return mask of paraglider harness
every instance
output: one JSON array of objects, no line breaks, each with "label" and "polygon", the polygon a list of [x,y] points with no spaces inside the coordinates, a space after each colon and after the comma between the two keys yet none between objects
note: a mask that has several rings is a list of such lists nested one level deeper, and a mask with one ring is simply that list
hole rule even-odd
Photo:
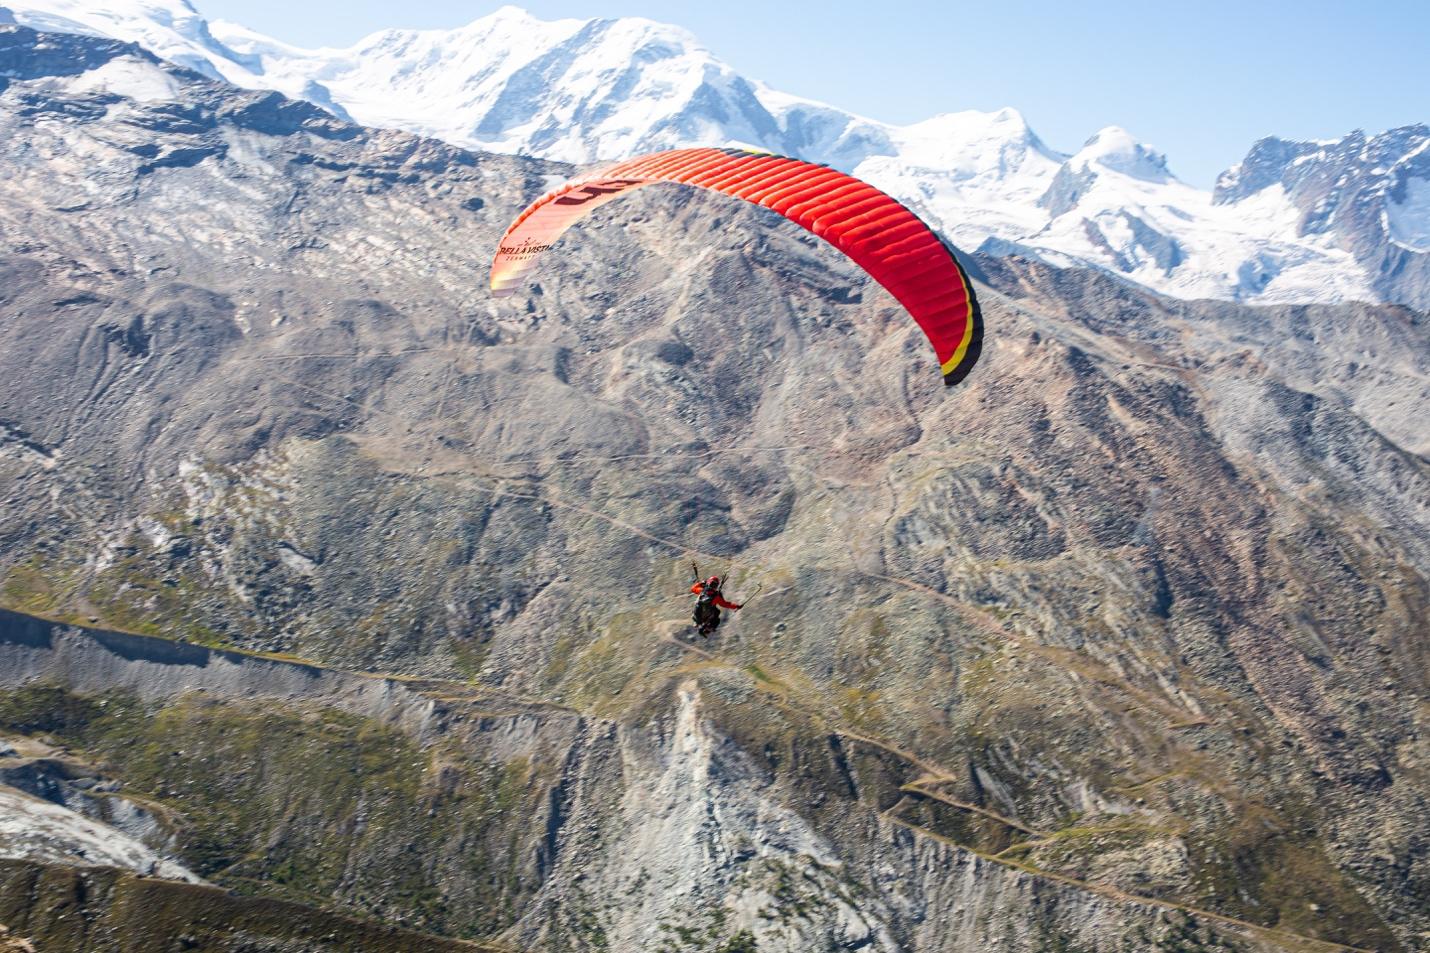
[{"label": "paraglider harness", "polygon": [[712,588],[707,585],[702,590],[698,597],[693,613],[693,619],[699,635],[709,637],[721,623],[721,613],[714,600],[721,595],[720,589]]},{"label": "paraglider harness", "polygon": [[[692,562],[691,566],[693,571],[695,583],[701,587],[693,613],[693,619],[699,635],[707,638],[717,629],[721,622],[720,602],[724,601],[723,594],[723,580],[715,586],[710,586],[707,580],[703,585],[697,565]],[[741,606],[731,606],[732,609],[737,609]]]},{"label": "paraglider harness", "polygon": [[[719,627],[721,620],[720,609],[715,600],[722,596],[721,587],[713,587],[707,584],[702,585],[693,613],[693,621],[697,628],[697,633],[703,637],[709,637]],[[698,568],[692,561],[691,566],[696,584],[702,583]]]}]

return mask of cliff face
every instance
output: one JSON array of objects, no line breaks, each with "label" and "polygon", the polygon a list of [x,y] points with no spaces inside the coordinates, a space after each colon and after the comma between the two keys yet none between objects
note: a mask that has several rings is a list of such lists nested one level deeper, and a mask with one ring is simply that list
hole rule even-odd
[{"label": "cliff face", "polygon": [[[75,623],[310,659],[313,666],[5,618],[3,728],[62,742],[177,816],[176,858],[212,882],[535,949],[823,949],[952,950],[1306,948],[1296,935],[1373,949],[1414,949],[1429,929],[1424,721],[1430,474],[1423,421],[1430,346],[1423,313],[1379,307],[1254,308],[1163,300],[1089,274],[983,259],[988,342],[979,372],[945,392],[925,343],[893,300],[825,246],[775,217],[701,195],[647,190],[594,217],[553,252],[531,294],[497,306],[484,292],[489,252],[509,218],[565,168],[344,125],[305,105],[214,84],[107,41],[0,28],[1,231],[0,420],[0,600],[11,609]],[[690,646],[684,593],[692,558],[753,601],[709,642]]]},{"label": "cliff face", "polygon": [[1430,185],[1430,127],[1417,123],[1370,136],[1358,130],[1339,140],[1318,142],[1289,141],[1271,137],[1257,142],[1242,162],[1219,177],[1212,201],[1219,205],[1235,203],[1264,188],[1279,186],[1298,213],[1296,224],[1298,235],[1330,234],[1364,266],[1374,292],[1384,300],[1404,302],[1423,309],[1430,303],[1430,210],[1424,198]]}]

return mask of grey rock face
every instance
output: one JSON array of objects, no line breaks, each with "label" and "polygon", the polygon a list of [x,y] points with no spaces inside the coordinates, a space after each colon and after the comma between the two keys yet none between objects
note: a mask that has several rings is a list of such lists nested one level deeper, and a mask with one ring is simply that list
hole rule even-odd
[{"label": "grey rock face", "polygon": [[1244,161],[1219,177],[1212,201],[1218,204],[1235,203],[1279,182],[1301,213],[1300,234],[1331,233],[1375,276],[1375,290],[1387,300],[1401,302],[1422,311],[1430,307],[1430,240],[1423,238],[1424,227],[1430,224],[1430,214],[1418,209],[1403,213],[1418,223],[1412,230],[1397,229],[1398,210],[1406,207],[1411,195],[1430,182],[1430,127],[1420,124],[1401,127],[1370,137],[1358,131],[1336,142],[1310,143],[1268,138],[1256,143]]},{"label": "grey rock face", "polygon": [[32,796],[8,785],[0,784],[0,860],[26,860],[50,863],[123,868],[145,875],[193,883],[202,882],[182,866],[150,850],[142,841],[123,832],[117,827],[94,821],[75,811],[47,799]]},{"label": "grey rock face", "polygon": [[1096,172],[1090,168],[1073,169],[1065,162],[1046,192],[1038,199],[1038,206],[1048,209],[1051,215],[1055,217],[1063,215],[1075,208],[1089,185],[1095,180]]},{"label": "grey rock face", "polygon": [[[1425,931],[1430,854],[1419,707],[1427,679],[1423,621],[1430,606],[1430,470],[1423,422],[1430,343],[1423,313],[1388,307],[1276,308],[1166,301],[1093,274],[981,259],[989,337],[982,365],[963,387],[946,392],[921,335],[889,296],[825,246],[774,216],[694,193],[643,191],[564,238],[527,294],[497,304],[485,292],[490,252],[509,218],[567,168],[361,129],[274,96],[225,88],[116,44],[74,38],[70,55],[27,29],[0,28],[0,60],[21,75],[0,94],[0,380],[0,596],[8,608],[99,626],[298,656],[383,678],[177,645],[163,651],[76,632],[9,637],[2,660],[8,684],[56,682],[85,696],[120,687],[155,707],[258,699],[273,710],[332,711],[391,729],[429,752],[519,776],[521,810],[479,829],[420,827],[399,846],[350,819],[305,818],[302,831],[343,830],[341,876],[299,886],[440,932],[472,924],[529,948],[642,949],[684,926],[720,944],[747,930],[765,950],[1139,950],[1178,942],[1214,948],[1414,948]],[[684,645],[690,560],[758,596],[707,644]],[[434,826],[461,802],[436,756],[414,769]],[[362,872],[400,863],[423,889],[402,891]]]}]

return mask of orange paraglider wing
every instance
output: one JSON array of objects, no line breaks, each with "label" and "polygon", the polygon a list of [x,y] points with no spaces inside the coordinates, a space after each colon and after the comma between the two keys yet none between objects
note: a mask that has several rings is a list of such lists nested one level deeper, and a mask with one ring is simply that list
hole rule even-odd
[{"label": "orange paraglider wing", "polygon": [[601,205],[645,186],[667,182],[706,188],[771,209],[837,247],[891,293],[916,320],[934,347],[946,384],[957,384],[968,375],[982,351],[982,316],[967,274],[943,240],[903,204],[867,183],[831,168],[791,158],[735,149],[695,148],[670,150],[638,157],[578,176],[533,203],[516,218],[500,242],[491,270],[491,289],[498,298],[513,293],[518,283],[567,228]]}]

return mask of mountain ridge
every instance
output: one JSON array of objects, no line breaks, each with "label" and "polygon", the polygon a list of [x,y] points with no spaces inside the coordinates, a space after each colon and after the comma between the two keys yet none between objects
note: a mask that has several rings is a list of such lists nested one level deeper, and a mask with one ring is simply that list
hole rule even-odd
[{"label": "mountain ridge", "polygon": [[[1369,140],[1391,163],[1347,160],[1366,140],[1356,132],[1333,144],[1298,143],[1275,147],[1302,164],[1270,163],[1270,147],[1259,144],[1209,192],[1186,186],[1171,173],[1166,158],[1113,125],[1098,132],[1073,156],[1049,149],[1014,110],[946,113],[905,127],[883,124],[813,100],[788,95],[738,75],[683,29],[637,18],[543,21],[512,5],[453,30],[384,30],[343,49],[302,50],[229,23],[207,23],[186,0],[125,0],[99,8],[84,0],[10,0],[21,22],[53,28],[66,25],[141,43],[172,60],[242,86],[271,88],[315,103],[343,118],[435,136],[458,146],[586,164],[679,145],[743,145],[797,156],[855,173],[904,201],[960,247],[1099,269],[1172,296],[1270,303],[1383,301],[1430,309],[1430,197],[1430,129],[1409,125]],[[1351,196],[1340,216],[1330,213],[1336,189]]]}]

